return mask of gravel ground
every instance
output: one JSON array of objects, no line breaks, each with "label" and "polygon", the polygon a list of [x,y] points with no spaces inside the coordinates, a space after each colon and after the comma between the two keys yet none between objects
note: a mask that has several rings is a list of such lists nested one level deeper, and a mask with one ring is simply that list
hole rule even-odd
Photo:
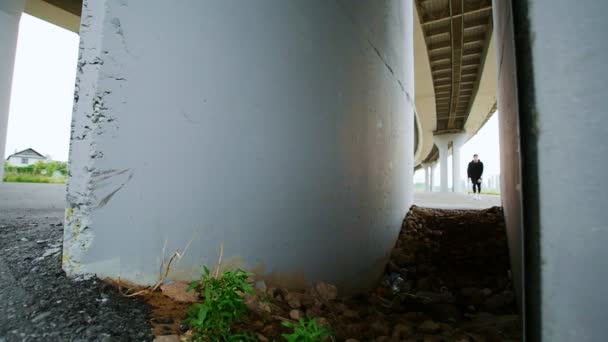
[{"label": "gravel ground", "polygon": [[77,281],[67,278],[61,268],[62,227],[63,210],[51,209],[25,210],[0,208],[0,342],[21,341],[150,341],[154,338],[151,333],[152,328],[148,320],[150,310],[148,305],[140,299],[128,299],[120,295],[115,288],[95,278]]},{"label": "gravel ground", "polygon": [[[305,292],[294,292],[270,287],[260,290],[260,297],[271,301],[252,300],[248,304],[252,311],[239,325],[239,330],[253,332],[262,342],[268,338],[281,340],[280,334],[286,332],[281,322],[305,316],[316,317],[334,330],[339,341],[355,338],[359,341],[521,341],[521,327],[509,274],[508,254],[503,216],[500,208],[481,210],[437,210],[414,207],[408,214],[386,270],[386,278],[374,291],[352,298],[331,297],[315,288]],[[62,221],[64,188],[60,186],[10,185],[0,184],[0,342],[21,341],[153,341],[150,316],[158,335],[184,333],[180,326],[188,304],[176,303],[158,292],[147,297],[149,304],[140,298],[128,299],[118,293],[116,288],[95,278],[77,281],[67,278],[61,268]]]},{"label": "gravel ground", "polygon": [[[319,324],[329,326],[335,333],[336,341],[360,342],[364,341],[389,342],[398,341],[419,342],[513,342],[522,341],[522,331],[509,272],[508,251],[502,209],[497,207],[484,210],[441,210],[413,207],[404,221],[401,233],[392,253],[383,281],[373,290],[353,297],[339,297],[336,288],[329,284],[319,284],[305,291],[295,291],[269,286],[258,286],[256,296],[246,296],[246,303],[251,311],[234,327],[236,331],[249,332],[260,341],[284,341],[281,335],[290,331],[281,324],[286,321],[294,322],[302,317],[315,318]],[[181,333],[178,327],[184,316],[184,310],[158,293],[150,303],[154,307],[153,318],[159,334],[172,335],[174,339]]]}]

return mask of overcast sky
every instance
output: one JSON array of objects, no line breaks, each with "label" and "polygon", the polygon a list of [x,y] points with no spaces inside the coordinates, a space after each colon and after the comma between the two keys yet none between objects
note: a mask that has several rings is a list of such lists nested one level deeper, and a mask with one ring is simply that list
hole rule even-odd
[{"label": "overcast sky", "polygon": [[9,114],[8,133],[6,148],[6,156],[23,149],[32,148],[44,155],[48,154],[55,160],[67,161],[68,157],[70,126],[78,49],[78,35],[74,33],[23,13],[20,24]]}]

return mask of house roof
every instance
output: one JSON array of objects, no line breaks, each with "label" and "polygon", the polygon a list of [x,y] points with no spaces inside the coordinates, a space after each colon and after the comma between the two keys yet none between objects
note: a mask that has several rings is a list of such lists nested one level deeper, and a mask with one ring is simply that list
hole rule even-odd
[{"label": "house roof", "polygon": [[46,159],[46,157],[41,154],[33,149],[31,148],[27,148],[29,149],[26,149],[8,156],[7,159],[8,159],[14,156],[20,156],[35,157],[43,159]]}]

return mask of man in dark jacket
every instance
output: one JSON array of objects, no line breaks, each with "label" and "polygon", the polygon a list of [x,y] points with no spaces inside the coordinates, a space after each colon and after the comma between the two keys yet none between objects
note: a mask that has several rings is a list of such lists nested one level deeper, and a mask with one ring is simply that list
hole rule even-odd
[{"label": "man in dark jacket", "polygon": [[467,173],[468,177],[472,181],[473,187],[474,199],[480,199],[481,185],[482,181],[483,167],[483,163],[479,159],[477,154],[474,154],[473,159],[468,165]]}]

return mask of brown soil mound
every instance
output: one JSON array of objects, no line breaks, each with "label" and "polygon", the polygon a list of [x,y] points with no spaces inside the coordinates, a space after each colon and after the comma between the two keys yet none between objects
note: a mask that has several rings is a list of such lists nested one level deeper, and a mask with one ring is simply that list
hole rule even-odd
[{"label": "brown soil mound", "polygon": [[[509,263],[503,216],[501,208],[475,211],[435,210],[413,207],[404,221],[403,228],[386,269],[386,276],[376,289],[365,295],[346,298],[335,298],[330,285],[324,284],[305,291],[291,291],[272,287],[257,289],[257,298],[247,298],[251,312],[236,326],[237,330],[250,332],[262,341],[283,340],[280,335],[288,330],[280,324],[284,321],[295,322],[298,317],[314,317],[322,324],[329,326],[335,333],[337,341],[451,341],[521,341],[521,329],[509,274]],[[185,315],[187,304],[176,304],[158,292],[146,298],[154,307],[152,322],[156,327],[155,332],[160,335],[181,334],[179,324]]]}]

